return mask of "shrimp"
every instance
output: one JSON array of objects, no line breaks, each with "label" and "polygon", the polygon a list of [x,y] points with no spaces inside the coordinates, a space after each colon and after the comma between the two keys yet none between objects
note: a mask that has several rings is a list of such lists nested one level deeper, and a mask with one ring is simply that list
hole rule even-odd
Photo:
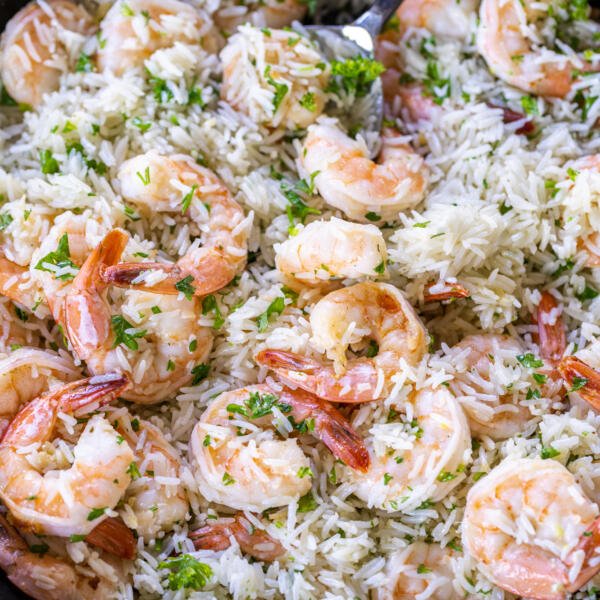
[{"label": "shrimp", "polygon": [[437,37],[466,40],[470,33],[471,27],[475,20],[477,4],[476,0],[404,0],[396,13],[398,24],[399,35],[403,35],[408,28],[426,29]]},{"label": "shrimp", "polygon": [[[523,346],[515,339],[495,334],[482,334],[468,336],[448,350],[447,355],[454,368],[454,378],[448,382],[450,388],[459,400],[468,417],[470,427],[473,434],[488,436],[496,440],[506,439],[524,430],[534,416],[525,397],[533,389],[538,389],[535,381],[524,381],[530,376],[518,361],[518,357],[526,355]],[[541,386],[544,396],[551,397],[559,393],[560,385],[542,374],[545,383]],[[535,402],[536,395],[528,400]]]},{"label": "shrimp", "polygon": [[455,282],[436,282],[427,286],[424,296],[424,302],[434,302],[458,299],[469,298],[470,294],[469,290],[460,284]]},{"label": "shrimp", "polygon": [[80,371],[74,366],[72,361],[51,351],[26,347],[17,349],[4,358],[0,360],[0,433],[4,432],[11,420],[17,413],[21,406],[39,396],[45,391],[61,383],[72,381],[81,376]]},{"label": "shrimp", "polygon": [[600,372],[595,368],[577,356],[566,356],[558,363],[558,371],[571,392],[577,392],[577,395],[596,410],[600,412]]},{"label": "shrimp", "polygon": [[538,331],[538,337],[541,357],[549,361],[554,364],[560,360],[564,353],[566,348],[566,337],[565,328],[561,316],[562,310],[554,296],[547,291],[541,293],[541,298],[534,316]]},{"label": "shrimp", "polygon": [[295,21],[301,21],[306,14],[308,4],[299,0],[259,0],[246,2],[242,5],[236,2],[221,2],[218,10],[214,15],[215,24],[222,30],[229,32],[235,32],[240,24],[251,23],[255,26],[280,29],[290,25]]},{"label": "shrimp", "polygon": [[57,216],[50,230],[32,255],[29,271],[32,278],[41,289],[50,310],[56,322],[64,325],[64,299],[71,287],[73,279],[78,273],[80,265],[85,261],[89,254],[92,240],[101,239],[108,231],[104,224],[93,218],[87,210],[84,214],[77,215],[71,212],[65,212]]},{"label": "shrimp", "polygon": [[166,439],[160,429],[145,419],[135,418],[124,408],[120,408],[108,415],[117,432],[124,438],[134,452],[136,465],[133,480],[127,490],[123,500],[125,507],[121,512],[125,522],[141,536],[147,540],[155,537],[158,532],[170,528],[175,522],[184,522],[189,506],[186,494],[180,479],[181,464],[178,453]]},{"label": "shrimp", "polygon": [[28,268],[15,263],[0,255],[0,294],[7,297],[18,304],[23,306],[31,311],[38,303],[39,294],[35,287],[32,289],[28,284],[30,280],[30,274]]},{"label": "shrimp", "polygon": [[35,600],[92,600],[111,597],[117,593],[115,584],[103,578],[85,576],[77,571],[74,565],[62,558],[32,552],[26,542],[4,516],[0,514],[0,566],[12,583],[23,592]]},{"label": "shrimp", "polygon": [[220,518],[190,533],[189,537],[193,542],[196,550],[206,549],[220,551],[230,548],[232,536],[244,553],[261,561],[273,561],[278,559],[286,553],[282,545],[262,529],[258,529],[241,513],[231,518]]},{"label": "shrimp", "polygon": [[299,159],[300,166],[304,173],[312,174],[316,188],[327,204],[341,210],[348,218],[361,222],[377,221],[382,222],[397,220],[400,212],[417,204],[423,199],[427,181],[427,174],[423,159],[404,143],[399,143],[390,129],[383,132],[383,143],[378,164],[370,159],[364,141],[352,139],[330,120],[309,127]]},{"label": "shrimp", "polygon": [[574,476],[561,464],[551,459],[507,458],[469,490],[463,522],[463,546],[476,561],[482,573],[496,585],[510,593],[535,600],[563,600],[568,593],[578,591],[600,568],[597,555],[600,544],[600,524],[598,506],[584,495]]},{"label": "shrimp", "polygon": [[403,406],[405,413],[391,412],[387,423],[372,425],[367,443],[370,447],[371,467],[364,473],[346,470],[343,477],[349,483],[354,494],[369,506],[390,511],[412,512],[428,501],[436,502],[442,499],[464,479],[463,469],[470,459],[471,449],[471,436],[465,415],[459,403],[446,388],[424,388],[412,394]]},{"label": "shrimp", "polygon": [[[152,263],[123,263],[108,267],[102,271],[102,278],[107,284],[166,294],[179,294],[183,288],[201,297],[223,288],[244,268],[247,256],[247,241],[252,217],[245,218],[242,209],[219,178],[211,171],[195,163],[191,157],[184,155],[161,156],[157,152],[151,151],[126,161],[119,170],[118,177],[124,198],[150,214],[156,212],[177,214],[189,212],[190,219],[199,225],[202,234],[202,246],[197,242],[191,245],[185,254],[174,264]],[[148,283],[148,276],[158,280]]]},{"label": "shrimp", "polygon": [[452,582],[454,578],[451,561],[457,554],[448,547],[443,548],[438,544],[419,541],[411,544],[406,547],[393,553],[389,558],[386,570],[387,578],[387,585],[378,590],[377,600],[420,600],[425,598],[433,600],[459,600],[464,597],[464,593],[458,593],[453,587]]},{"label": "shrimp", "polygon": [[121,315],[113,315],[107,295],[107,284],[101,279],[102,272],[118,261],[127,242],[127,234],[117,229],[108,233],[100,244],[89,256],[79,271],[65,297],[62,312],[66,334],[77,356],[86,363],[92,373],[99,374],[116,370],[131,374],[132,386],[122,394],[124,398],[142,404],[155,403],[176,392],[193,379],[193,369],[207,358],[212,344],[212,334],[209,328],[197,325],[200,314],[199,301],[192,296],[189,301],[180,301],[174,296],[165,296],[129,290],[120,308],[129,318],[138,320],[139,326],[135,327]]},{"label": "shrimp", "polygon": [[217,35],[214,31],[211,20],[204,12],[178,0],[120,0],[114,3],[102,21],[100,34],[102,42],[98,55],[98,66],[103,71],[110,71],[119,76],[129,69],[143,66],[145,60],[158,50],[173,47],[177,42],[193,46],[200,44],[209,52],[216,52],[219,44]]},{"label": "shrimp", "polygon": [[[398,289],[389,284],[369,282],[364,282],[329,293],[313,307],[310,318],[313,333],[312,342],[315,347],[327,353],[328,358],[334,361],[333,365],[327,365],[311,358],[280,350],[268,349],[260,351],[256,357],[258,363],[275,371],[279,378],[287,384],[299,387],[330,401],[346,403],[367,402],[385,397],[393,385],[392,377],[401,367],[401,359],[413,364],[418,363],[426,351],[426,331],[414,310]],[[346,351],[349,345],[354,345],[367,336],[375,340],[368,350],[376,355],[369,358],[346,359]]]},{"label": "shrimp", "polygon": [[96,28],[92,18],[82,6],[68,0],[47,0],[43,3],[30,2],[11,19],[6,26],[0,46],[0,71],[3,83],[11,97],[18,102],[35,107],[40,104],[45,94],[53,92],[59,88],[61,75],[68,70],[72,42],[69,38],[76,34],[83,36],[91,35]]},{"label": "shrimp", "polygon": [[571,173],[560,186],[566,185],[563,200],[564,211],[563,220],[568,223],[573,221],[578,227],[579,231],[592,231],[584,237],[578,237],[576,248],[569,248],[568,251],[580,250],[586,254],[586,266],[592,268],[600,267],[600,225],[598,221],[598,208],[600,173],[600,154],[592,154],[566,164],[567,173]]},{"label": "shrimp", "polygon": [[541,46],[539,34],[533,31],[537,21],[543,18],[552,5],[551,1],[534,2],[530,0],[482,0],[480,8],[480,22],[477,38],[478,50],[487,63],[493,74],[509,84],[525,92],[543,96],[563,98],[570,92],[580,72],[592,70],[592,65],[584,60],[583,56],[571,54],[562,54]]},{"label": "shrimp", "polygon": [[330,67],[315,44],[299,33],[276,29],[266,30],[244,24],[230,39],[220,55],[223,66],[223,82],[221,88],[221,98],[236,110],[249,116],[252,121],[274,129],[281,127],[290,130],[303,129],[315,122],[324,109],[327,99],[325,91],[330,75]]},{"label": "shrimp", "polygon": [[286,280],[310,286],[319,286],[332,279],[358,279],[362,277],[377,277],[387,275],[387,248],[381,232],[376,226],[351,223],[334,217],[329,221],[314,221],[302,229],[294,236],[275,247],[275,265]]},{"label": "shrimp", "polygon": [[118,435],[107,420],[100,414],[90,417],[73,450],[73,463],[66,469],[46,469],[51,462],[45,445],[53,439],[59,412],[71,413],[85,409],[89,412],[93,408],[111,402],[128,384],[127,379],[114,373],[103,376],[73,382],[37,398],[24,406],[11,422],[0,443],[0,497],[18,524],[32,533],[63,537],[88,534],[100,523],[107,518],[106,511],[115,507],[131,481],[130,467],[135,456],[127,444],[119,444]]},{"label": "shrimp", "polygon": [[345,418],[330,404],[300,390],[275,391],[267,385],[255,385],[223,393],[211,403],[193,429],[190,440],[190,452],[200,493],[209,501],[219,503],[240,510],[259,512],[269,508],[285,505],[308,493],[312,485],[309,461],[295,439],[289,438],[282,440],[274,435],[273,427],[286,436],[293,431],[292,422],[299,430],[313,432],[331,451],[334,455],[354,470],[363,471],[368,468],[369,460],[364,444]]}]

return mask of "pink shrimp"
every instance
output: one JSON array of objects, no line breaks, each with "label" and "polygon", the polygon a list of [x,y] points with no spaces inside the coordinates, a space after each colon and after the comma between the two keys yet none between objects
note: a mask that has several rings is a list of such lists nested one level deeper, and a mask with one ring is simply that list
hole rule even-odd
[{"label": "pink shrimp", "polygon": [[[310,319],[315,345],[327,351],[328,358],[334,359],[334,364],[324,364],[318,360],[282,350],[270,349],[263,350],[255,356],[258,363],[275,371],[280,379],[286,383],[309,391],[320,397],[335,402],[352,403],[373,401],[386,395],[392,385],[391,376],[399,369],[402,358],[413,365],[420,360],[426,349],[426,332],[414,310],[398,289],[389,284],[370,282],[364,282],[332,292],[320,300],[313,308]],[[371,347],[374,357],[346,360],[347,345],[357,343],[367,333],[375,342]],[[347,335],[354,330],[360,332],[358,337]]]},{"label": "pink shrimp", "polygon": [[227,518],[221,518],[206,525],[190,533],[189,537],[193,542],[196,550],[205,549],[220,551],[227,549],[231,544],[231,537],[234,538],[244,553],[261,561],[272,561],[276,560],[285,554],[285,550],[280,543],[263,530],[257,529],[240,513],[233,517]]}]

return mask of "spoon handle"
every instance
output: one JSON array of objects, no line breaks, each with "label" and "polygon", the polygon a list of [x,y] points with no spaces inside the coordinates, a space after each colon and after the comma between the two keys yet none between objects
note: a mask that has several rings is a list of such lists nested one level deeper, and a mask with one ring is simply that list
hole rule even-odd
[{"label": "spoon handle", "polygon": [[353,25],[361,27],[369,32],[373,38],[380,33],[385,23],[392,15],[400,5],[403,0],[375,0],[372,6],[355,21]]}]

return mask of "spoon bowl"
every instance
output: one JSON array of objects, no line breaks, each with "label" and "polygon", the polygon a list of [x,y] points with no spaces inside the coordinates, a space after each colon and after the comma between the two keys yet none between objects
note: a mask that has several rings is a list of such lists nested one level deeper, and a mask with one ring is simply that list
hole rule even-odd
[{"label": "spoon bowl", "polygon": [[[372,6],[350,25],[328,26],[314,25],[306,28],[312,38],[319,46],[326,59],[330,61],[336,59],[346,59],[359,56],[370,59],[374,59],[375,43],[375,38],[381,31],[385,23],[395,12],[403,0],[375,0]],[[348,117],[349,128],[363,131],[367,134],[373,132],[378,133],[382,125],[384,109],[383,88],[379,77],[372,82],[368,95],[360,99],[360,106],[358,110],[353,110]]]}]

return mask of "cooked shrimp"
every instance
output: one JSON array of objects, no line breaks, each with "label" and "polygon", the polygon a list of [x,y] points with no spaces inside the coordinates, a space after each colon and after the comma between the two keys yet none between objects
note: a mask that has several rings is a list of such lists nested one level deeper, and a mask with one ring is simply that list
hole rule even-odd
[{"label": "cooked shrimp", "polygon": [[0,514],[0,566],[12,583],[23,592],[35,600],[92,600],[111,597],[117,592],[115,584],[103,578],[85,576],[76,570],[75,566],[65,559],[49,555],[32,552],[26,542],[4,516]]},{"label": "cooked shrimp", "polygon": [[133,479],[124,496],[125,509],[120,511],[126,523],[146,540],[155,537],[159,531],[169,529],[175,522],[184,522],[189,506],[185,491],[180,480],[181,462],[177,451],[166,439],[162,431],[147,420],[133,417],[124,407],[109,413],[110,421],[134,452],[136,467]]},{"label": "cooked shrimp", "polygon": [[206,359],[212,344],[212,334],[209,328],[198,325],[200,314],[199,300],[194,297],[180,302],[176,297],[151,294],[132,290],[126,292],[121,307],[127,318],[137,321],[135,327],[122,315],[113,315],[107,294],[107,284],[101,280],[101,272],[118,261],[127,242],[127,236],[122,230],[112,230],[104,239],[83,264],[64,299],[63,313],[65,332],[77,356],[86,362],[92,373],[99,374],[116,370],[131,374],[132,386],[122,394],[124,398],[143,404],[155,403],[175,393],[193,379],[192,369]]},{"label": "cooked shrimp", "polygon": [[39,246],[32,255],[30,267],[30,275],[43,291],[45,299],[55,320],[60,324],[64,324],[64,299],[71,287],[73,279],[79,272],[79,268],[90,254],[90,240],[100,239],[108,231],[105,224],[92,217],[88,212],[78,215],[68,211],[57,216],[49,232],[42,240]]},{"label": "cooked shrimp", "polygon": [[372,425],[367,443],[370,447],[371,467],[364,473],[346,471],[344,478],[350,482],[355,495],[372,507],[393,511],[412,512],[427,501],[439,501],[464,479],[463,470],[470,459],[471,447],[471,438],[467,421],[460,405],[451,393],[444,388],[433,389],[425,388],[414,393],[403,406],[405,413],[395,413],[388,422]]},{"label": "cooked shrimp", "polygon": [[558,362],[562,357],[567,346],[565,328],[561,318],[562,308],[558,303],[555,297],[547,291],[541,293],[541,298],[534,317],[538,331],[538,340],[541,357],[553,363]]},{"label": "cooked shrimp", "polygon": [[68,70],[70,59],[72,40],[68,39],[75,34],[86,36],[91,35],[96,27],[92,18],[80,4],[66,0],[47,0],[43,2],[30,2],[9,21],[5,28],[0,47],[0,71],[3,83],[11,97],[18,102],[35,107],[40,104],[44,95],[58,89],[61,75]]},{"label": "cooked shrimp", "polygon": [[539,32],[533,31],[539,20],[545,17],[552,4],[550,0],[535,2],[531,0],[482,0],[480,10],[480,22],[477,39],[478,48],[493,74],[509,84],[529,93],[552,97],[565,97],[578,77],[577,72],[592,70],[592,66],[580,56],[556,52],[541,45]]},{"label": "cooked shrimp", "polygon": [[423,199],[426,186],[427,174],[423,159],[404,143],[399,143],[390,129],[383,132],[383,144],[378,164],[370,159],[364,141],[352,139],[331,121],[323,121],[310,127],[299,158],[300,167],[305,173],[312,174],[316,188],[326,202],[344,212],[349,218],[360,222],[397,220],[400,212],[417,204]]},{"label": "cooked shrimp", "polygon": [[102,274],[104,281],[112,285],[128,287],[165,294],[179,294],[182,286],[198,295],[203,296],[220,289],[229,283],[245,266],[247,255],[247,241],[251,217],[245,218],[242,209],[219,178],[211,171],[195,163],[191,157],[184,155],[161,156],[157,152],[152,151],[125,161],[119,170],[118,177],[124,198],[146,213],[156,212],[178,214],[188,213],[192,222],[198,223],[202,236],[202,246],[195,242],[176,263],[122,263],[105,269]]},{"label": "cooked shrimp", "polygon": [[72,381],[81,375],[79,370],[75,367],[72,361],[51,351],[27,347],[17,349],[4,358],[0,360],[0,434],[4,432],[11,420],[17,413],[20,407],[56,385]]},{"label": "cooked shrimp", "polygon": [[284,278],[293,282],[316,287],[332,279],[358,279],[364,277],[376,278],[387,275],[387,248],[381,232],[376,226],[351,223],[334,217],[329,221],[314,221],[302,229],[294,236],[275,247],[275,265]]},{"label": "cooked shrimp", "polygon": [[424,302],[434,302],[452,300],[456,299],[469,298],[470,294],[469,290],[460,284],[455,282],[436,282],[427,286],[424,296]]},{"label": "cooked shrimp", "polygon": [[403,35],[408,28],[414,28],[425,29],[437,36],[458,39],[466,39],[470,33],[471,25],[476,21],[477,0],[404,0],[396,12],[399,28],[399,34]]},{"label": "cooked shrimp", "polygon": [[129,470],[135,456],[127,444],[119,444],[118,435],[107,420],[100,414],[90,417],[73,450],[74,462],[67,469],[54,469],[45,445],[53,439],[59,412],[72,413],[84,409],[88,411],[113,400],[128,384],[127,379],[119,375],[111,374],[105,376],[75,381],[34,400],[24,406],[10,424],[0,443],[0,497],[19,525],[34,533],[67,537],[71,535],[86,535],[108,516],[104,513],[117,505],[131,480]]},{"label": "cooked shrimp", "polygon": [[[485,435],[497,440],[506,439],[523,431],[534,416],[525,400],[525,396],[535,385],[533,380],[525,386],[524,377],[528,377],[516,357],[526,355],[523,346],[515,339],[495,334],[481,334],[468,336],[448,350],[447,356],[453,364],[453,379],[449,381],[450,388],[459,400],[467,415],[471,431],[476,435]],[[559,392],[560,384],[550,379],[542,386],[544,395],[551,396]]]},{"label": "cooked shrimp", "polygon": [[293,421],[301,430],[314,432],[333,453],[353,470],[364,471],[369,463],[366,448],[347,420],[330,404],[304,392],[286,390],[276,391],[265,385],[256,385],[223,393],[210,404],[194,428],[190,440],[190,451],[200,492],[208,501],[217,502],[236,509],[258,512],[273,507],[286,505],[307,493],[311,488],[311,474],[309,461],[296,440],[288,437],[282,440],[275,433],[273,428],[286,436],[294,430],[288,417],[293,417]]},{"label": "cooked shrimp", "polygon": [[119,75],[130,69],[143,66],[145,60],[158,50],[171,47],[178,43],[193,45],[201,44],[208,52],[217,52],[218,41],[211,21],[204,12],[184,2],[176,0],[120,0],[113,4],[101,23],[101,36],[102,42],[98,55],[98,64],[101,70],[107,70]]},{"label": "cooked shrimp", "polygon": [[[583,252],[587,255],[586,266],[592,268],[600,267],[600,224],[598,220],[598,205],[600,198],[600,154],[592,154],[565,164],[567,175],[561,185],[566,185],[562,198],[563,212],[563,220],[567,223],[574,222],[578,227],[577,244],[566,248],[565,251],[574,253],[578,250]],[[581,231],[588,232],[585,237],[581,235]]]},{"label": "cooked shrimp", "polygon": [[280,29],[291,25],[293,21],[302,20],[307,11],[308,4],[299,0],[259,0],[257,1],[246,1],[243,5],[236,2],[221,2],[218,10],[214,16],[215,24],[222,30],[229,32],[235,32],[240,24],[250,23],[256,26]]},{"label": "cooked shrimp", "polygon": [[600,543],[600,524],[597,505],[585,496],[571,473],[559,463],[553,460],[508,458],[475,484],[468,493],[463,523],[463,540],[465,548],[477,562],[482,573],[496,585],[513,594],[535,600],[563,600],[568,593],[578,591],[600,568],[597,556]]},{"label": "cooked shrimp", "polygon": [[37,305],[41,295],[35,287],[31,288],[28,284],[30,280],[30,274],[28,268],[15,263],[0,255],[0,294],[6,297],[30,310]]},{"label": "cooked shrimp", "polygon": [[244,553],[261,561],[273,561],[278,559],[286,553],[282,545],[263,530],[257,528],[241,513],[231,518],[222,518],[210,522],[206,525],[190,533],[189,537],[193,542],[196,550],[205,549],[219,551],[230,548],[232,536]]},{"label": "cooked shrimp", "polygon": [[328,83],[330,68],[315,44],[299,33],[276,29],[266,30],[246,25],[241,27],[230,39],[220,55],[224,71],[220,97],[237,110],[246,114],[256,123],[261,123],[273,129],[281,127],[292,130],[305,128],[315,121],[323,111],[327,97],[324,91]]},{"label": "cooked shrimp", "polygon": [[454,578],[451,561],[457,554],[448,547],[443,548],[438,544],[419,541],[393,553],[390,557],[386,568],[387,582],[384,588],[378,590],[377,600],[419,600],[427,598],[433,600],[459,600],[464,598],[464,592],[459,593],[453,587],[452,582]]},{"label": "cooked shrimp", "polygon": [[[327,353],[333,364],[323,364],[317,360],[281,350],[269,349],[259,352],[256,358],[257,362],[274,370],[282,381],[309,391],[326,400],[348,403],[372,401],[384,397],[393,385],[392,376],[401,368],[400,361],[405,360],[411,364],[417,363],[426,351],[426,331],[414,310],[398,289],[391,285],[382,283],[364,282],[329,293],[313,307],[310,318],[313,335],[312,342],[316,348]],[[375,340],[370,349],[376,355],[371,358],[359,358],[348,360],[345,355],[348,346],[356,344],[365,336]]]}]

